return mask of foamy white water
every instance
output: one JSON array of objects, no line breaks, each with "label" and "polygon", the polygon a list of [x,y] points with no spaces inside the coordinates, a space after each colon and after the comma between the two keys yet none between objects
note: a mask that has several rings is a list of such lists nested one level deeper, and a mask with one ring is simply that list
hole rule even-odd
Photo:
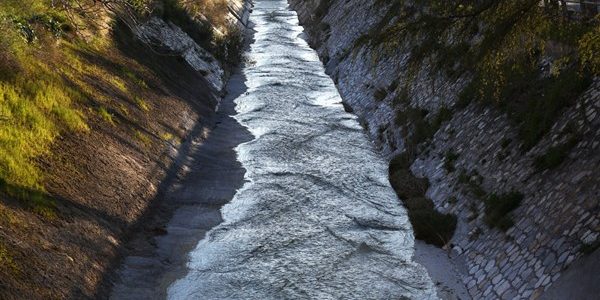
[{"label": "foamy white water", "polygon": [[247,127],[257,139],[237,147],[238,156],[246,172],[248,182],[222,210],[224,222],[210,231],[190,255],[189,273],[168,288],[169,299],[436,299],[434,287],[424,268],[412,261],[414,240],[406,212],[387,181],[387,164],[378,155],[354,116],[344,112],[339,95],[331,79],[326,75],[317,55],[300,36],[303,30],[294,11],[290,10],[286,0],[257,0],[251,20],[255,25],[255,40],[248,54],[250,60],[257,62],[242,69],[249,92],[235,100],[238,121]]}]

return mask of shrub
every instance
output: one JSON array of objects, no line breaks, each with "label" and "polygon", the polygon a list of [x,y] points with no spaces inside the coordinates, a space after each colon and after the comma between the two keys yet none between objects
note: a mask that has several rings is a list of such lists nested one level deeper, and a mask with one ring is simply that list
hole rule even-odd
[{"label": "shrub", "polygon": [[553,147],[551,147],[547,150],[545,154],[539,156],[534,159],[534,166],[537,171],[542,171],[548,169],[552,169],[558,167],[564,160],[568,155],[572,148],[576,146],[579,141],[578,137],[573,137],[566,142]]},{"label": "shrub", "polygon": [[582,253],[586,255],[588,255],[594,252],[599,248],[600,248],[600,240],[596,240],[595,242],[589,243],[585,243],[581,246],[580,251]]},{"label": "shrub", "polygon": [[448,203],[453,204],[454,204],[458,203],[458,198],[455,196],[453,196],[448,199]]},{"label": "shrub", "polygon": [[461,170],[458,176],[458,182],[462,184],[466,185],[468,191],[472,193],[476,198],[482,199],[485,197],[486,193],[481,186],[483,179],[481,175],[475,170],[468,174],[465,170]]},{"label": "shrub", "polygon": [[487,225],[491,227],[495,227],[505,231],[515,224],[509,214],[520,205],[524,197],[520,192],[511,192],[509,193],[500,195],[494,194],[489,195],[485,200],[485,217],[484,219]]},{"label": "shrub", "polygon": [[458,182],[462,184],[468,184],[470,181],[470,177],[464,169],[461,169],[459,174],[458,177]]},{"label": "shrub", "polygon": [[413,211],[409,210],[409,217],[415,233],[415,238],[425,241],[427,243],[442,247],[450,241],[454,233],[456,227],[457,219],[455,215],[440,213],[434,210],[417,210]]},{"label": "shrub", "polygon": [[502,107],[505,108],[512,120],[519,125],[519,136],[523,143],[523,150],[527,151],[536,145],[543,136],[547,133],[554,123],[556,118],[564,108],[574,103],[577,96],[587,89],[592,82],[590,74],[580,73],[576,69],[572,68],[561,73],[558,77],[540,80],[541,79],[524,79],[520,82],[515,84],[515,90],[507,91],[511,96],[512,100],[504,103]]},{"label": "shrub", "polygon": [[332,0],[323,0],[321,1],[320,1],[318,6],[315,10],[315,17],[320,20],[321,19],[328,13],[331,6],[333,2]]},{"label": "shrub", "polygon": [[401,88],[398,93],[396,97],[392,100],[392,105],[395,107],[397,107],[403,104],[403,105],[407,105],[410,101],[410,96],[408,90],[405,88]]},{"label": "shrub", "polygon": [[592,73],[596,75],[600,74],[600,58],[598,54],[600,51],[600,26],[596,26],[592,31],[586,33],[578,42],[578,47],[580,58],[581,56],[582,65],[588,68]]},{"label": "shrub", "polygon": [[[448,5],[443,0],[423,2],[394,1],[386,15],[368,32],[357,40],[355,47],[366,45],[373,48],[395,51],[403,44],[412,44],[407,67],[408,82],[415,79],[417,74],[425,68],[431,69],[430,74],[434,76],[445,70],[451,78],[468,70],[473,79],[461,92],[455,108],[463,109],[474,100],[503,107],[519,127],[519,136],[523,142],[523,150],[529,150],[546,134],[563,108],[571,104],[590,84],[592,78],[600,73],[600,60],[597,54],[600,50],[600,18],[571,18],[560,11],[558,6],[541,6],[538,1],[472,1],[467,5]],[[549,57],[553,66],[551,76],[547,76],[546,69],[541,67]],[[432,128],[421,132],[436,132],[432,123]],[[387,4],[391,1],[377,1]],[[410,83],[403,88],[409,88]]]},{"label": "shrub", "polygon": [[396,78],[396,80],[392,81],[388,87],[387,91],[391,92],[395,91],[398,88],[399,82]]},{"label": "shrub", "polygon": [[455,171],[455,163],[456,161],[459,157],[459,155],[451,150],[447,151],[449,152],[446,152],[444,163],[444,167],[448,173],[451,173]]},{"label": "shrub", "polygon": [[436,115],[433,119],[431,125],[433,134],[432,135],[439,130],[442,124],[447,121],[451,120],[453,113],[450,109],[444,106],[439,109],[439,110]]},{"label": "shrub", "polygon": [[387,97],[388,93],[386,89],[384,88],[378,88],[374,93],[374,97],[376,101],[382,101]]},{"label": "shrub", "polygon": [[448,214],[443,214],[436,211],[432,200],[424,197],[430,182],[425,178],[417,178],[411,173],[409,169],[411,162],[410,156],[406,152],[395,157],[390,163],[389,171],[391,184],[407,209],[409,218],[414,230],[415,238],[440,247],[446,244],[452,238],[456,225],[456,216]]},{"label": "shrub", "polygon": [[397,155],[391,160],[389,168],[390,174],[400,169],[408,169],[410,168],[411,160],[409,156],[406,152]]},{"label": "shrub", "polygon": [[214,34],[212,26],[209,22],[205,21],[195,20],[181,3],[176,0],[162,0],[163,4],[162,18],[166,21],[171,21],[185,32],[197,43],[206,49],[212,49],[211,43],[213,40]]},{"label": "shrub", "polygon": [[228,64],[232,65],[236,65],[241,61],[243,50],[243,35],[241,31],[235,25],[231,24],[227,27],[226,34],[216,39],[215,45],[215,56],[221,61]]},{"label": "shrub", "polygon": [[473,80],[459,93],[457,103],[456,101],[455,107],[458,109],[463,109],[467,107],[470,103],[478,97],[477,94],[478,93],[477,88],[478,88],[475,81]]},{"label": "shrub", "polygon": [[510,138],[503,138],[501,142],[501,146],[503,150],[504,149],[508,148],[508,147],[512,141]]},{"label": "shrub", "polygon": [[390,174],[390,181],[392,186],[395,190],[401,199],[406,199],[416,197],[423,196],[427,190],[429,186],[429,181],[425,178],[418,178],[413,175],[408,169],[400,169]]},{"label": "shrub", "polygon": [[435,134],[444,122],[450,120],[452,116],[452,111],[446,107],[442,107],[435,116],[433,116],[430,122],[426,118],[429,113],[427,110],[417,108],[409,107],[404,110],[397,111],[395,121],[397,126],[405,126],[405,128],[411,128],[411,130],[406,130],[406,145],[409,151],[413,152],[419,144],[430,141]]}]

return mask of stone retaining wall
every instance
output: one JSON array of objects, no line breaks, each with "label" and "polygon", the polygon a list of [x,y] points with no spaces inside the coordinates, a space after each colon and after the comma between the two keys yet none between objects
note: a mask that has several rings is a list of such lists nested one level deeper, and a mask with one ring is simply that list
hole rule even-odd
[{"label": "stone retaining wall", "polygon": [[[526,298],[537,299],[575,261],[582,258],[585,246],[597,243],[600,232],[600,173],[600,79],[596,78],[594,84],[577,100],[575,105],[564,111],[550,132],[532,149],[524,153],[520,149],[518,130],[503,113],[494,108],[473,103],[462,109],[456,109],[450,121],[444,123],[428,147],[422,150],[411,168],[416,175],[429,178],[431,185],[427,194],[434,202],[438,210],[457,214],[459,222],[452,244],[454,254],[465,263],[467,270],[462,279],[474,299],[503,299]],[[386,4],[375,4],[376,0],[331,0],[328,11],[321,20],[317,14],[321,0],[290,0],[292,7],[298,11],[301,21],[307,30],[309,40],[319,53],[345,101],[362,120],[365,127],[382,152],[390,158],[404,149],[403,134],[395,124],[396,113],[392,101],[399,96],[399,90],[391,90],[384,99],[376,100],[375,93],[378,89],[388,89],[396,79],[401,87],[407,79],[406,72],[410,45],[400,45],[396,52],[383,54],[380,50],[357,45],[355,41],[374,27],[386,12]],[[409,88],[410,107],[428,109],[430,117],[441,107],[454,107],[458,94],[468,80],[466,76],[452,80],[442,76],[429,76],[423,71]],[[470,174],[485,194],[500,194],[517,191],[524,195],[522,203],[512,214],[515,225],[505,232],[489,228],[484,221],[484,203],[470,191],[463,174]],[[564,142],[575,133],[580,138],[563,163],[554,169],[538,172],[533,166],[534,159],[552,147]],[[450,150],[457,155],[453,172],[448,172],[444,165],[446,155]],[[422,71],[431,67],[423,64]]]}]

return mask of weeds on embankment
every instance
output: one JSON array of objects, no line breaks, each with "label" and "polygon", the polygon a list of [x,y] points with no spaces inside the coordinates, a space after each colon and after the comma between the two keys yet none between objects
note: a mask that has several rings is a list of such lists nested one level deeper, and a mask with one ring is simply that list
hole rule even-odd
[{"label": "weeds on embankment", "polygon": [[[19,192],[15,190],[44,192],[44,173],[35,160],[42,155],[51,155],[50,147],[57,137],[68,132],[89,132],[88,119],[100,118],[109,126],[113,126],[128,116],[131,112],[122,105],[116,105],[115,97],[136,104],[141,111],[148,114],[152,107],[143,98],[143,92],[149,88],[137,69],[132,71],[130,63],[98,64],[90,61],[112,56],[116,48],[107,28],[120,30],[101,2],[81,0],[90,11],[71,9],[66,6],[39,0],[5,0],[0,3],[0,191],[20,199],[37,198],[31,203],[44,203],[39,197],[27,192]],[[128,14],[134,14],[141,20],[152,15],[157,15],[180,26],[202,45],[226,63],[238,62],[241,51],[241,33],[229,25],[227,18],[227,0],[186,1],[170,0],[127,0],[122,3],[127,6]],[[150,139],[132,129],[132,137],[147,145]]]},{"label": "weeds on embankment", "polygon": [[451,239],[454,233],[457,222],[457,216],[450,214],[444,214],[437,211],[434,206],[433,201],[425,196],[425,194],[429,186],[429,181],[425,178],[418,178],[411,173],[410,168],[411,160],[407,154],[400,154],[393,159],[390,164],[389,173],[390,182],[399,197],[403,202],[407,210],[409,218],[414,230],[415,238],[440,247],[446,245]]},{"label": "weeds on embankment", "polygon": [[[594,77],[600,75],[600,60],[597,55],[600,51],[600,15],[581,14],[574,16],[551,1],[544,6],[537,0],[515,1],[449,1],[431,0],[420,2],[396,0],[392,1],[376,1],[377,5],[388,7],[386,14],[374,28],[355,41],[354,50],[366,45],[374,49],[375,60],[387,53],[395,52],[407,45],[410,53],[403,81],[398,94],[407,94],[402,90],[409,90],[417,76],[426,68],[433,77],[443,74],[450,80],[462,77],[472,79],[460,95],[456,108],[460,109],[474,101],[495,106],[504,111],[519,129],[519,135],[524,153],[533,148],[548,131],[562,110],[573,103],[590,85]],[[404,107],[397,108],[399,118],[404,117]],[[407,99],[398,102],[411,102]]]},{"label": "weeds on embankment", "polygon": [[[239,41],[226,30],[228,9],[217,8],[219,16],[196,15],[190,12],[189,1],[145,0],[119,0],[115,2],[131,4],[131,10],[107,12],[102,0],[0,0],[0,230],[0,298],[92,298],[103,285],[101,274],[108,270],[127,231],[147,213],[160,183],[172,162],[166,153],[169,146],[176,147],[189,132],[188,121],[203,117],[210,118],[214,94],[204,84],[204,78],[174,55],[162,55],[136,40],[130,26],[151,17],[159,17],[174,23],[173,15],[164,14],[165,2],[179,12],[184,19],[190,21],[190,32],[202,29],[210,31],[210,39],[198,42],[223,61],[237,57],[233,45]],[[60,4],[83,3],[86,10],[73,10]],[[225,3],[225,0],[197,0],[192,4]],[[212,18],[225,20],[221,25],[213,24]]]}]

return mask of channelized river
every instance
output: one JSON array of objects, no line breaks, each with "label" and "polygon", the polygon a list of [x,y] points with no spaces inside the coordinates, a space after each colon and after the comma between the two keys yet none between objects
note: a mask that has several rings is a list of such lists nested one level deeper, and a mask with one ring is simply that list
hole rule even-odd
[{"label": "channelized river", "polygon": [[296,13],[289,9],[286,0],[257,0],[251,19],[255,29],[254,41],[247,54],[249,62],[240,72],[246,80],[247,92],[236,99],[237,120],[251,131],[255,139],[237,147],[238,157],[245,169],[247,182],[230,203],[222,208],[224,222],[211,230],[190,255],[187,275],[173,283],[168,290],[169,299],[320,299],[435,299],[435,289],[424,268],[412,261],[414,239],[405,211],[388,183],[386,163],[378,155],[354,116],[343,111],[340,97],[331,79],[326,75],[317,55],[302,38],[303,28],[299,26]]}]

